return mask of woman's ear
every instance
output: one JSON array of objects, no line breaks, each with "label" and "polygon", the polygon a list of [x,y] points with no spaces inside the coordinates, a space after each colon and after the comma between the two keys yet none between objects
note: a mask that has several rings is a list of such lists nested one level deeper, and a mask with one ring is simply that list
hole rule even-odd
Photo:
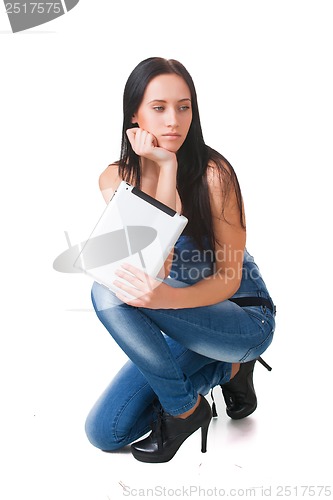
[{"label": "woman's ear", "polygon": [[132,121],[131,119],[133,125],[139,126],[137,122],[137,117],[135,113],[132,117]]}]

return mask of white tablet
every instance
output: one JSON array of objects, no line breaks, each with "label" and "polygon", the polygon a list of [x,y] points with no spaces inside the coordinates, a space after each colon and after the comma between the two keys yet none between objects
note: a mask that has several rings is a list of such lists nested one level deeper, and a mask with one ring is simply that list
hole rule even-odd
[{"label": "white tablet", "polygon": [[187,218],[133,186],[123,180],[119,185],[88,239],[84,244],[74,263],[74,267],[88,274],[96,281],[116,292],[113,281],[121,279],[113,273],[125,262],[130,263],[155,278],[161,269],[172,248],[188,222]]}]

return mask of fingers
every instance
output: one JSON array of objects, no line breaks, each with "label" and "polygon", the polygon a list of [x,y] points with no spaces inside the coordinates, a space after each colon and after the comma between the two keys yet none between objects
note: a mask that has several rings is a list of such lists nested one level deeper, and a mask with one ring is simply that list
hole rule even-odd
[{"label": "fingers", "polygon": [[[139,297],[152,291],[153,289],[153,281],[151,277],[145,273],[138,269],[133,266],[124,264],[121,269],[117,270],[115,274],[127,282],[115,280],[113,284],[118,288],[130,294],[135,297]],[[127,270],[131,272],[126,272],[125,267],[126,265]]]},{"label": "fingers", "polygon": [[154,135],[142,129],[135,127],[126,131],[128,138],[134,152],[140,156],[145,156],[145,154],[149,153],[153,148],[157,146],[157,141]]},{"label": "fingers", "polygon": [[133,147],[135,139],[136,134],[139,129],[139,128],[135,127],[137,128],[132,128],[127,130],[126,133],[129,140],[132,146]]},{"label": "fingers", "polygon": [[133,280],[137,279],[138,282],[145,283],[150,286],[152,285],[153,279],[146,273],[140,269],[136,267],[131,264],[125,262],[121,265],[121,269],[118,269],[116,273],[117,274],[121,273],[125,278],[129,280],[129,279]]},{"label": "fingers", "polygon": [[136,307],[143,307],[144,305],[140,299],[131,299],[129,298],[125,295],[120,292],[117,292],[116,295],[121,301],[129,305]]},{"label": "fingers", "polygon": [[[169,288],[167,285],[163,285],[163,282],[155,279],[139,269],[127,263],[122,265],[122,268],[116,271],[116,275],[123,279],[124,281],[116,280],[112,283],[117,287],[116,295],[122,302],[135,307],[140,307],[157,308],[164,304],[163,286]],[[162,300],[161,297],[161,290],[162,292]]]},{"label": "fingers", "polygon": [[[117,295],[120,299],[120,295],[128,300],[138,299],[139,298],[146,293],[122,282],[117,280],[113,281],[113,285],[117,287],[119,291],[118,290]],[[125,291],[128,295],[121,293]],[[131,298],[128,298],[130,294]],[[123,298],[121,300],[125,301]]]}]

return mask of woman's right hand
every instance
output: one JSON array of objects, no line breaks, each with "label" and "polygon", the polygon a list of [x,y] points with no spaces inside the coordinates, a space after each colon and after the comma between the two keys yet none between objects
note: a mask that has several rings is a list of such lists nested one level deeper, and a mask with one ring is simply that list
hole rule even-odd
[{"label": "woman's right hand", "polygon": [[161,166],[167,163],[177,163],[177,159],[175,153],[169,151],[165,149],[158,146],[158,142],[155,136],[147,131],[144,130],[137,127],[126,130],[126,133],[133,150],[138,156],[146,158],[155,162],[160,166]]}]

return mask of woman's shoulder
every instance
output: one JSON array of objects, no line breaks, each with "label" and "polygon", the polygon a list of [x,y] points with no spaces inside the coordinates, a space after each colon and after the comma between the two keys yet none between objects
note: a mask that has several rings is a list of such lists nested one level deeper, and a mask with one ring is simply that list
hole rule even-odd
[{"label": "woman's shoulder", "polygon": [[223,159],[219,159],[213,158],[208,161],[206,171],[206,175],[207,183],[209,187],[217,187],[221,188],[224,184],[228,184],[230,179],[231,170],[227,161],[223,161]]},{"label": "woman's shoulder", "polygon": [[221,174],[221,172],[225,174],[229,174],[229,175],[233,172],[233,168],[228,160],[220,153],[212,148],[208,147],[208,152],[207,171],[210,175],[214,175]]},{"label": "woman's shoulder", "polygon": [[121,181],[122,180],[119,175],[118,167],[118,163],[116,162],[107,166],[105,170],[100,174],[99,179],[99,187],[105,200],[108,202]]},{"label": "woman's shoulder", "polygon": [[210,156],[207,166],[207,181],[208,191],[210,198],[212,215],[217,217],[222,214],[224,219],[230,221],[235,220],[238,218],[243,229],[245,229],[245,218],[244,209],[241,191],[237,176],[232,166],[226,158],[213,150],[214,154]]},{"label": "woman's shoulder", "polygon": [[209,157],[207,162],[206,175],[206,180],[209,188],[214,190],[218,189],[224,191],[224,195],[228,192],[232,185],[236,185],[238,183],[236,175],[234,169],[228,160],[220,153],[216,151],[209,147]]}]

